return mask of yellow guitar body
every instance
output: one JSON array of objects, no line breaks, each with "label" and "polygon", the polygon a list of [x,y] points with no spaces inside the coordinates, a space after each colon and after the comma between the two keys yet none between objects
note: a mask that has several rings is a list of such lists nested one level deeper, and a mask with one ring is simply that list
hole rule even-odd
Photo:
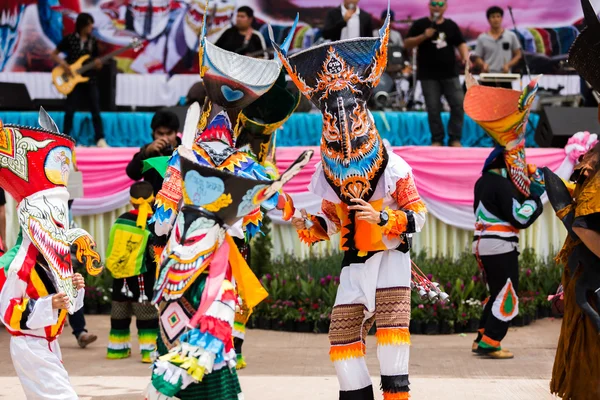
[{"label": "yellow guitar body", "polygon": [[52,71],[52,81],[57,90],[64,95],[67,95],[71,93],[77,84],[89,81],[89,77],[84,77],[76,72],[82,67],[84,62],[91,56],[87,55],[84,55],[77,60],[77,61],[70,65],[71,70],[73,74],[72,77],[68,75],[62,66],[55,67]]}]

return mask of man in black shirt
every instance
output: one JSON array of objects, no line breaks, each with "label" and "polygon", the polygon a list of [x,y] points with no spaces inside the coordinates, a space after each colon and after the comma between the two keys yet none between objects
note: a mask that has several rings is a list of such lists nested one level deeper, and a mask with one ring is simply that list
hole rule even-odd
[{"label": "man in black shirt", "polygon": [[224,31],[215,44],[221,48],[239,54],[254,57],[265,57],[266,44],[261,34],[252,28],[252,23],[254,19],[254,13],[251,7],[243,6],[237,10],[236,23],[234,26]]},{"label": "man in black shirt", "polygon": [[143,161],[149,158],[161,156],[171,156],[175,148],[182,144],[177,134],[179,127],[179,120],[176,114],[169,111],[158,111],[152,119],[151,124],[153,142],[142,147],[138,153],[136,153],[126,168],[126,172],[129,178],[136,181],[143,179],[152,185],[155,197],[161,188],[163,183],[163,178],[155,169],[151,169],[143,173]]},{"label": "man in black shirt", "polygon": [[[75,62],[81,57],[85,55],[90,55],[97,71],[102,68],[102,64],[98,58],[98,49],[96,39],[91,35],[94,27],[94,21],[92,16],[86,13],[82,13],[78,15],[76,22],[76,31],[73,33],[64,37],[52,54],[53,60],[68,71],[71,71],[69,65]],[[100,114],[100,102],[97,81],[96,71],[92,70],[85,75],[91,77],[88,82],[79,83],[67,97],[65,104],[64,127],[64,133],[70,136],[72,128],[74,111],[79,108],[82,103],[88,102],[90,108],[95,134],[95,139],[97,147],[108,147],[104,137],[102,122]],[[60,53],[65,53],[64,59],[59,56]]]},{"label": "man in black shirt", "polygon": [[451,107],[451,115],[448,129],[450,138],[450,145],[460,147],[464,114],[463,107],[464,92],[460,83],[456,66],[455,48],[459,50],[463,63],[468,59],[468,48],[461,32],[456,23],[443,17],[447,7],[447,0],[437,0],[429,2],[430,17],[423,18],[414,22],[408,33],[408,37],[405,41],[405,46],[408,51],[418,47],[417,62],[417,76],[421,83],[427,109],[430,128],[432,136],[432,146],[442,146],[444,139],[444,128],[441,117],[442,106],[441,97],[443,94]]},{"label": "man in black shirt", "polygon": [[357,38],[358,37],[369,37],[373,36],[373,27],[371,15],[365,12],[361,12],[361,10],[358,6],[359,0],[344,0],[340,6],[333,9],[328,12],[322,34],[324,38],[334,41]]}]

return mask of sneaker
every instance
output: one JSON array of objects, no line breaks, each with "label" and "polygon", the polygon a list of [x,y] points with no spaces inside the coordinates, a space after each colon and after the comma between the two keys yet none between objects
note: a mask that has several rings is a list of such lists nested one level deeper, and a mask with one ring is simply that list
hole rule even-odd
[{"label": "sneaker", "polygon": [[97,340],[97,336],[96,335],[84,332],[85,333],[80,334],[78,338],[77,339],[78,344],[80,348],[84,348]]},{"label": "sneaker", "polygon": [[452,147],[462,147],[462,145],[460,141],[456,140],[455,140],[450,143],[451,148]]},{"label": "sneaker", "polygon": [[503,349],[500,350],[486,354],[489,358],[496,359],[510,359],[514,358],[514,357],[513,353],[507,350]]},{"label": "sneaker", "polygon": [[479,345],[479,343],[477,342],[473,342],[472,347],[472,352],[474,353],[478,353],[478,350],[477,352]]},{"label": "sneaker", "polygon": [[104,148],[110,147],[107,143],[105,139],[103,138],[102,138],[98,140],[96,144],[97,147]]}]

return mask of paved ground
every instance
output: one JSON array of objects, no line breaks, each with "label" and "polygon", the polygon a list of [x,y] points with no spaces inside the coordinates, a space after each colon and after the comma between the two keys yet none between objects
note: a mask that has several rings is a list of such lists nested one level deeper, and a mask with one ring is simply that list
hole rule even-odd
[{"label": "paved ground", "polygon": [[[545,319],[523,328],[511,329],[503,345],[516,353],[516,359],[498,361],[479,358],[469,353],[473,335],[413,336],[410,367],[412,400],[431,399],[457,400],[476,399],[486,400],[553,399],[548,393],[548,384],[561,321]],[[327,356],[328,344],[326,335],[303,334],[250,330],[244,350],[250,367],[240,373],[246,400],[327,400],[336,399],[338,388],[334,370]],[[89,316],[88,320],[89,330],[99,335],[99,340],[87,349],[80,350],[67,327],[60,341],[65,365],[78,392],[82,399],[107,400],[138,400],[148,382],[149,366],[138,361],[137,355],[126,360],[106,360],[105,354],[109,325],[108,316]],[[5,360],[0,366],[0,399],[25,399],[11,363],[8,348],[9,335],[3,331],[0,335],[0,359]],[[377,387],[379,383],[374,337],[369,337],[367,361]]]}]

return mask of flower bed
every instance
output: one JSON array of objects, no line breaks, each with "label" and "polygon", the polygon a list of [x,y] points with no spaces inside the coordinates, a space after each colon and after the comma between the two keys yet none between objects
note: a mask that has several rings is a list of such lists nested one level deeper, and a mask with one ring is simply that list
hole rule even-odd
[{"label": "flower bed", "polygon": [[[327,332],[331,313],[339,281],[339,271],[342,255],[337,253],[329,256],[301,261],[289,255],[278,261],[261,264],[261,271],[266,271],[261,279],[270,296],[256,308],[249,322],[249,328],[268,329],[307,332]],[[416,292],[412,292],[412,312],[410,330],[416,334],[445,334],[467,332],[475,332],[488,294],[475,259],[471,254],[465,253],[456,260],[442,257],[429,258],[425,253],[413,255],[414,261],[430,280],[438,282],[451,297],[445,302],[440,301],[432,302],[421,299]],[[530,249],[520,256],[519,305],[519,315],[511,322],[515,326],[524,326],[539,318],[551,316],[549,296],[555,293],[560,283],[562,270],[552,259],[540,260]]]}]

